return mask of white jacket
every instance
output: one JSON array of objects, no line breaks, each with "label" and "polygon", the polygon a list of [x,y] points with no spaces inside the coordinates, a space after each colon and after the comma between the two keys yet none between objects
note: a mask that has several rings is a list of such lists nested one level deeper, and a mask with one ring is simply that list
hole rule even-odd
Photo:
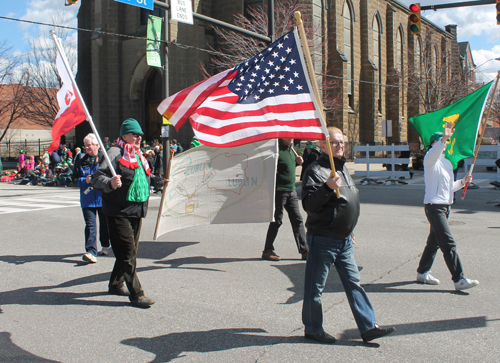
[{"label": "white jacket", "polygon": [[424,171],[425,187],[424,204],[438,204],[451,205],[453,202],[453,192],[459,190],[463,187],[460,180],[454,182],[453,168],[451,162],[445,158],[443,153],[446,148],[446,144],[443,144],[442,140],[439,140],[427,153],[424,158]]}]

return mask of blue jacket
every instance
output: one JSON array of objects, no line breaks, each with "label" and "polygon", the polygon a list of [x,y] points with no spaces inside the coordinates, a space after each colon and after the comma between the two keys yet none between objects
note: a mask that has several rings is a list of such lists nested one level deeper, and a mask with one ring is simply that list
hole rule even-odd
[{"label": "blue jacket", "polygon": [[80,188],[80,203],[82,208],[98,208],[102,207],[102,193],[92,188],[86,195],[85,193],[86,189],[91,188],[91,183],[86,183],[86,176],[91,175],[98,169],[100,161],[103,159],[102,153],[99,153],[97,157],[92,161],[89,155],[85,154],[80,158],[77,159],[74,170],[75,178],[77,184]]}]

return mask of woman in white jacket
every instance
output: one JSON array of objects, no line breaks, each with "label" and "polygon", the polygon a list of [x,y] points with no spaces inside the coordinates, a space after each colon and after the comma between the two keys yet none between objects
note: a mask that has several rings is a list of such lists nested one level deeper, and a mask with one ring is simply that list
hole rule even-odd
[{"label": "woman in white jacket", "polygon": [[464,290],[478,285],[479,281],[469,279],[464,276],[462,265],[456,249],[456,244],[449,227],[448,222],[450,207],[453,202],[453,193],[464,187],[466,183],[472,181],[472,176],[466,175],[462,180],[454,181],[453,168],[451,162],[445,158],[444,154],[448,140],[454,132],[453,123],[447,123],[443,133],[434,133],[431,137],[429,150],[424,159],[425,196],[424,197],[425,213],[430,225],[430,232],[417,271],[417,281],[424,283],[436,285],[441,282],[430,274],[430,270],[438,250],[441,249],[442,253],[455,285],[455,290]]}]

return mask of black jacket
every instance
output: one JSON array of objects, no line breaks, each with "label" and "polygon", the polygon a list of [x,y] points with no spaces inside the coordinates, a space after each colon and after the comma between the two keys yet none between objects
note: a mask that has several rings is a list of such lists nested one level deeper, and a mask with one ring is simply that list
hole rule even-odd
[{"label": "black jacket", "polygon": [[[105,215],[116,217],[122,217],[145,218],[147,213],[148,201],[144,202],[133,202],[127,201],[127,194],[134,177],[135,170],[127,168],[118,162],[123,156],[123,150],[119,145],[115,145],[107,151],[110,160],[115,170],[116,174],[121,175],[122,187],[113,190],[110,185],[112,175],[109,167],[105,159],[101,163],[98,170],[93,174],[92,185],[95,189],[102,192],[103,204],[102,209]],[[152,176],[147,176],[148,184],[151,185],[151,178],[155,185],[159,187],[162,186],[163,178]]]},{"label": "black jacket", "polygon": [[345,239],[352,234],[358,220],[360,212],[359,192],[346,167],[344,158],[340,159],[334,158],[335,166],[337,174],[341,177],[340,198],[337,199],[336,192],[328,187],[326,182],[331,173],[330,161],[327,154],[322,153],[320,158],[312,163],[305,172],[302,182],[302,205],[307,214],[306,226],[308,233],[340,239]]}]

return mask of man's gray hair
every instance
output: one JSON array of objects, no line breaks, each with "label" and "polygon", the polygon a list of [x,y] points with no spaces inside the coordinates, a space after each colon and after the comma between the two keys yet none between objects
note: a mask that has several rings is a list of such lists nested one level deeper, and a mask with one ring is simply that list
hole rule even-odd
[{"label": "man's gray hair", "polygon": [[86,141],[90,141],[92,145],[99,145],[97,138],[94,133],[89,133],[83,140],[84,144]]}]

